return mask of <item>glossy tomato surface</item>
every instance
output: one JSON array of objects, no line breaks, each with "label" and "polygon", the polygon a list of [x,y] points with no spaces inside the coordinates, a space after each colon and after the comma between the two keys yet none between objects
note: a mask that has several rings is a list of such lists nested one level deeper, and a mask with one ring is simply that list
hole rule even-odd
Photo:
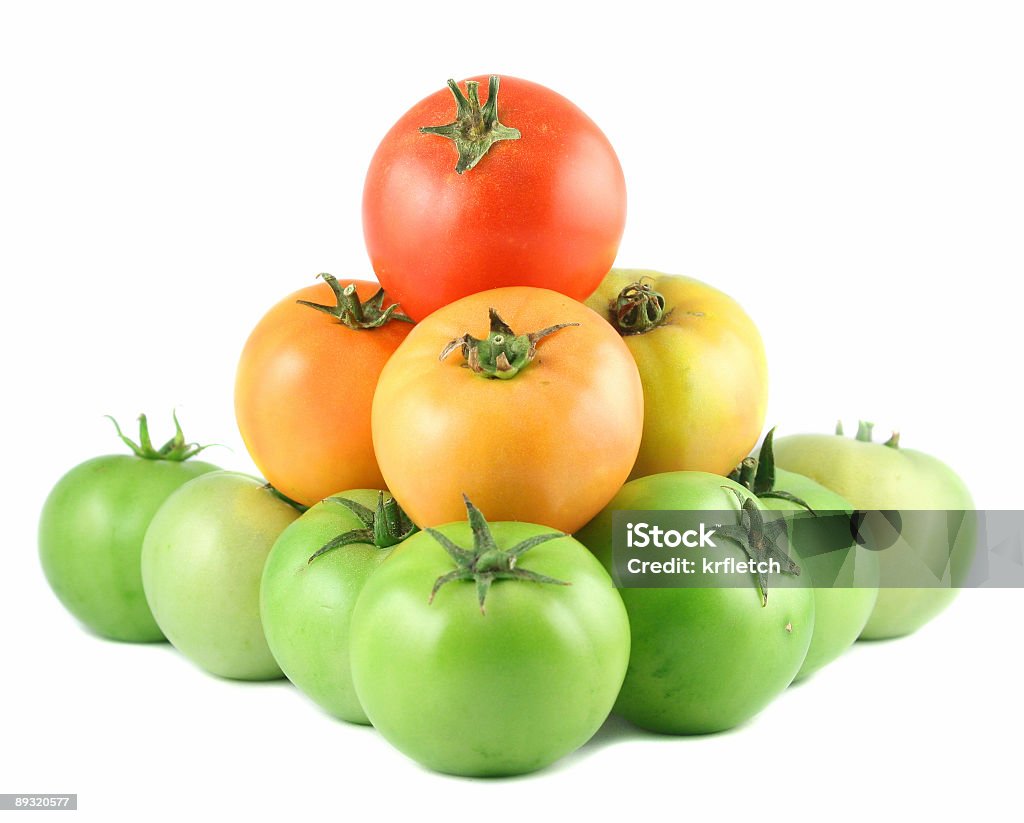
[{"label": "glossy tomato surface", "polygon": [[768,386],[767,364],[762,340],[754,323],[734,299],[697,279],[645,270],[613,269],[586,303],[608,321],[614,321],[616,298],[629,285],[641,282],[665,298],[664,319],[651,329],[622,336],[637,362],[643,383],[645,410],[643,441],[631,478],[682,470],[727,474],[751,451],[761,433],[767,408]]},{"label": "glossy tomato surface", "polygon": [[806,677],[837,658],[856,641],[865,626],[878,598],[879,568],[878,555],[854,543],[849,516],[853,515],[853,506],[844,498],[807,477],[775,468],[775,488],[798,497],[810,506],[818,516],[810,516],[802,506],[789,500],[767,497],[760,501],[769,510],[797,513],[798,517],[791,525],[791,546],[809,582],[814,584],[815,614],[814,630],[810,646],[796,679]]},{"label": "glossy tomato surface", "polygon": [[[500,123],[520,131],[520,138],[496,141],[473,168],[457,173],[458,152],[451,138],[421,133],[420,128],[448,124],[456,118],[456,100],[446,87],[415,104],[387,133],[372,159],[363,193],[363,224],[368,253],[380,282],[407,313],[419,321],[442,306],[473,293],[502,286],[532,286],[552,289],[583,301],[613,264],[624,227],[626,208],[625,182],[619,162],[605,135],[577,106],[548,88],[518,78],[501,76],[497,99]],[[488,76],[477,76],[482,104],[488,104]]]},{"label": "glossy tomato surface", "polygon": [[[743,550],[726,539],[716,539],[716,548],[706,548],[695,554],[694,579],[705,578],[702,587],[619,588],[630,620],[632,643],[628,670],[614,711],[642,728],[666,734],[704,734],[732,728],[756,715],[794,680],[809,649],[814,626],[814,596],[804,580],[786,575],[771,575],[766,602],[759,595],[754,576],[728,585],[718,585],[711,574],[703,572],[703,560],[748,560]],[[723,477],[701,472],[673,472],[631,480],[593,521],[575,535],[611,570],[615,565],[612,541],[612,516],[615,509],[693,512],[693,529],[707,516],[737,510],[737,494],[746,501],[752,495],[741,486]],[[662,559],[652,549],[651,560]]]},{"label": "glossy tomato surface", "polygon": [[174,491],[195,477],[217,470],[217,466],[198,460],[174,461],[142,458],[134,455],[109,455],[91,459],[70,470],[55,486],[44,504],[39,527],[40,558],[47,580],[62,604],[89,629],[111,639],[134,642],[151,642],[165,639],[144,596],[141,568],[142,545],[146,530],[160,506]]},{"label": "glossy tomato surface", "polygon": [[350,633],[351,617],[358,595],[366,581],[390,552],[367,541],[359,541],[333,549],[311,560],[314,554],[331,540],[350,531],[364,528],[356,514],[332,498],[342,496],[370,508],[375,507],[379,493],[375,490],[354,490],[335,495],[314,506],[287,527],[276,540],[264,569],[260,593],[262,622],[269,647],[284,673],[297,687],[328,712],[346,721],[365,724],[369,722],[356,696],[351,678],[350,655]]},{"label": "glossy tomato surface", "polygon": [[160,508],[147,531],[142,552],[142,575],[146,596],[158,625],[171,643],[184,655],[202,668],[221,677],[259,681],[283,676],[266,643],[260,619],[259,602],[260,581],[268,553],[279,535],[300,513],[268,490],[260,480],[234,472],[220,471],[206,474],[180,487]]},{"label": "glossy tomato surface", "polygon": [[[420,532],[401,544],[368,580],[356,604],[351,627],[352,674],[359,699],[376,729],[403,753],[434,770],[461,775],[490,776],[519,774],[540,769],[583,745],[604,722],[618,693],[629,655],[629,627],[623,605],[605,570],[585,548],[567,536],[531,548],[519,558],[518,567],[570,584],[566,585],[511,579],[495,580],[486,595],[486,611],[481,611],[476,584],[460,579],[441,585],[431,603],[431,592],[438,579],[456,569],[452,559],[430,533]],[[551,529],[529,523],[498,523],[491,526],[497,547],[505,549]],[[445,524],[438,530],[462,549],[473,545],[468,522]]]},{"label": "glossy tomato surface", "polygon": [[[575,300],[548,290],[514,286],[473,295],[441,309],[416,326],[383,369],[373,403],[373,442],[386,484],[414,522],[422,527],[447,523],[464,517],[463,493],[495,520],[522,520],[571,531],[584,524],[608,502],[628,476],[639,446],[643,422],[643,395],[637,368],[624,342],[605,320]],[[576,323],[538,341],[535,359],[510,379],[494,379],[473,372],[457,349],[442,361],[438,356],[450,342],[468,333],[480,339],[488,336],[488,309],[495,309],[516,334],[538,331],[558,323]]]},{"label": "glossy tomato surface", "polygon": [[[370,423],[372,397],[382,367],[412,326],[394,319],[375,329],[352,329],[327,314],[297,303],[299,299],[330,306],[336,301],[330,287],[323,282],[300,290],[277,303],[258,323],[246,343],[239,362],[235,388],[235,409],[240,433],[256,466],[272,485],[289,498],[309,506],[340,489],[381,487],[384,483],[373,452]],[[346,280],[341,284],[354,284],[361,300],[368,300],[379,287],[371,282]]]}]

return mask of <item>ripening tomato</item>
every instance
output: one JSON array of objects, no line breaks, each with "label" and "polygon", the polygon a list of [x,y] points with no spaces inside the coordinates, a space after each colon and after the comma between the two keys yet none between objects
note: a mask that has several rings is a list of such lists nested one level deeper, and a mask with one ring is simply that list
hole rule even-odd
[{"label": "ripening tomato", "polygon": [[167,638],[183,655],[205,670],[222,677],[243,680],[269,680],[284,676],[267,644],[261,622],[259,601],[261,576],[272,545],[288,525],[301,513],[258,479],[235,472],[218,471],[205,474],[178,488],[158,511],[147,530],[141,554],[141,568],[145,594],[157,623]]},{"label": "ripening tomato", "polygon": [[[625,223],[626,195],[622,170],[610,143],[600,130],[577,106],[545,87],[513,77],[500,77],[483,75],[465,82],[465,94],[455,82],[417,103],[387,133],[371,161],[362,198],[365,242],[378,279],[409,315],[419,320],[442,306],[473,293],[502,286],[548,287],[582,301],[595,289],[614,261]],[[481,107],[477,85],[488,83],[487,99]]]},{"label": "ripening tomato", "polygon": [[903,525],[896,541],[878,552],[881,586],[877,599],[860,639],[887,639],[912,633],[943,611],[954,600],[958,586],[966,577],[975,553],[977,526],[972,498],[963,481],[944,463],[928,454],[900,447],[898,433],[884,443],[872,442],[872,423],[861,423],[855,438],[842,437],[841,425],[835,434],[802,434],[781,438],[774,443],[776,464],[811,478],[841,495],[863,512],[898,511]]},{"label": "ripening tomato", "polygon": [[644,270],[613,269],[586,303],[616,327],[636,359],[643,383],[646,412],[642,445],[631,478],[682,470],[727,474],[753,449],[762,430],[767,407],[767,365],[762,341],[756,326],[735,300],[712,287],[694,279]]},{"label": "ripening tomato", "polygon": [[519,520],[571,531],[587,522],[619,490],[635,460],[643,423],[643,398],[639,375],[628,349],[608,323],[582,304],[554,291],[524,287],[512,287],[471,295],[436,312],[417,325],[384,367],[373,402],[373,440],[381,470],[391,491],[417,526],[433,526],[461,519],[464,492],[496,520]]},{"label": "ripening tomato", "polygon": [[343,288],[332,276],[324,274],[325,282],[297,291],[278,303],[262,318],[246,342],[238,368],[235,391],[235,409],[240,432],[252,459],[268,481],[286,497],[308,506],[343,488],[381,488],[384,482],[374,456],[371,439],[370,411],[374,389],[383,365],[412,326],[394,304],[385,306],[385,295],[376,283],[352,280]]}]

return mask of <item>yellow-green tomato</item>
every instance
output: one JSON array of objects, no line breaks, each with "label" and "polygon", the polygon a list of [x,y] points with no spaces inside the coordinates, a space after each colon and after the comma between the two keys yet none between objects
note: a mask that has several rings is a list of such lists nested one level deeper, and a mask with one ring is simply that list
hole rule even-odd
[{"label": "yellow-green tomato", "polygon": [[[265,565],[261,587],[261,611],[263,626],[269,647],[282,671],[299,689],[332,715],[353,723],[370,723],[357,698],[352,682],[350,660],[350,623],[357,596],[368,578],[388,555],[394,543],[382,540],[389,545],[375,546],[372,524],[360,518],[359,513],[338,501],[343,497],[374,518],[379,499],[390,501],[390,496],[376,490],[352,490],[331,497],[315,505],[287,527],[275,543]],[[341,544],[316,554],[330,544]]]},{"label": "yellow-green tomato", "polygon": [[635,478],[663,472],[688,470],[727,475],[755,446],[764,424],[767,405],[767,364],[762,340],[756,326],[735,300],[705,283],[689,278],[646,270],[612,269],[586,304],[607,319],[619,331],[638,364],[644,395],[644,421],[641,447],[630,477]]},{"label": "yellow-green tomato", "polygon": [[[811,478],[842,496],[860,511],[903,511],[904,532],[897,543],[879,552],[881,586],[875,606],[860,636],[864,639],[882,639],[911,634],[946,608],[954,599],[958,582],[964,578],[974,553],[976,535],[971,495],[960,478],[940,460],[920,452],[901,448],[896,435],[885,444],[871,442],[870,424],[862,424],[857,439],[827,434],[792,435],[774,440],[776,465]],[[930,555],[936,568],[948,567],[942,585],[910,588],[892,584],[908,579],[907,563],[919,564],[922,553]],[[940,510],[968,513],[952,541],[946,518],[913,516],[912,511]]]},{"label": "yellow-green tomato", "polygon": [[[359,699],[374,726],[399,750],[433,770],[460,775],[491,776],[520,774],[540,769],[581,746],[598,730],[610,711],[621,684],[629,654],[629,625],[622,603],[605,570],[583,546],[561,533],[510,560],[509,552],[552,529],[516,521],[491,524],[492,548],[475,552],[474,531],[467,522],[456,522],[414,535],[399,546],[366,582],[351,619],[351,671]],[[494,576],[474,575],[435,538],[436,533],[464,552],[479,573],[490,568]]]},{"label": "yellow-green tomato", "polygon": [[[695,555],[694,578],[706,578],[704,587],[620,588],[629,618],[632,641],[629,667],[614,711],[642,728],[669,734],[704,734],[732,728],[756,715],[790,684],[799,671],[810,644],[814,626],[814,595],[798,576],[773,575],[763,601],[752,574],[749,586],[719,585],[703,569],[703,561],[744,561],[751,558],[733,541],[715,538],[715,546]],[[610,570],[613,566],[612,515],[615,510],[659,510],[693,514],[695,519],[680,526],[697,530],[704,517],[736,510],[739,497],[762,509],[750,492],[724,477],[701,472],[675,472],[649,476],[628,482],[602,513],[576,535]]]},{"label": "yellow-green tomato", "polygon": [[142,549],[142,575],[146,596],[157,623],[174,647],[203,669],[223,677],[245,680],[267,680],[283,676],[265,640],[260,618],[259,595],[261,577],[268,554],[280,534],[300,513],[257,479],[240,473],[220,471],[206,474],[185,484],[170,496],[153,519],[147,531]]}]

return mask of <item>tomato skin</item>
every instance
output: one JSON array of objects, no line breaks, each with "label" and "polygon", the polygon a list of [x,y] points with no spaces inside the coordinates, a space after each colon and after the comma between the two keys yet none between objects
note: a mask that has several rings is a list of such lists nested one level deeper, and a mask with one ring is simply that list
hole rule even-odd
[{"label": "tomato skin", "polygon": [[671,471],[703,471],[726,476],[755,446],[763,428],[767,407],[768,385],[767,366],[761,334],[745,312],[731,297],[698,280],[646,270],[613,269],[585,303],[607,320],[610,307],[622,289],[642,278],[664,296],[670,313],[663,324],[645,333],[628,335],[623,338],[637,362],[644,388],[645,414],[643,440],[630,479]]},{"label": "tomato skin", "polygon": [[[532,286],[554,289],[581,301],[588,296],[613,264],[625,223],[626,203],[625,182],[619,161],[605,135],[583,112],[565,98],[538,84],[502,75],[497,101],[500,121],[521,131],[520,139],[496,142],[473,169],[456,174],[457,151],[450,139],[418,132],[420,128],[452,122],[457,106],[447,87],[416,103],[385,135],[370,164],[363,195],[363,225],[367,248],[378,279],[411,317],[420,320],[444,305],[476,292],[504,286]],[[481,82],[481,97],[486,98],[488,75],[471,78]]]},{"label": "tomato skin", "polygon": [[266,643],[259,614],[259,587],[265,561],[276,538],[300,513],[274,495],[261,481],[241,473],[218,471],[194,479],[174,492],[158,511],[146,533],[142,554],[142,575],[146,596],[157,623],[170,641],[185,656],[205,670],[222,677],[245,680],[267,680],[283,676]]},{"label": "tomato skin", "polygon": [[90,630],[109,639],[130,642],[153,642],[165,640],[144,597],[141,570],[141,553],[145,531],[159,508],[172,492],[198,475],[218,470],[214,465],[196,460],[174,461],[147,459],[130,455],[110,455],[93,458],[73,468],[59,480],[43,505],[39,528],[40,559],[47,580],[64,607]]},{"label": "tomato skin", "polygon": [[[384,368],[373,401],[373,443],[387,485],[413,521],[422,527],[453,522],[463,516],[463,493],[493,519],[541,523],[568,532],[582,525],[608,502],[627,477],[639,446],[643,417],[643,397],[637,368],[620,337],[605,321],[578,302],[549,290],[513,286],[473,295],[441,309],[417,325]],[[560,323],[579,322],[539,341],[536,359],[511,380],[487,379],[462,366],[463,358],[457,351],[442,362],[437,357],[448,342],[466,333],[486,337],[488,309],[493,307],[518,335]]]},{"label": "tomato skin", "polygon": [[[296,291],[278,303],[261,319],[246,342],[239,363],[235,388],[235,409],[240,432],[253,461],[267,480],[285,496],[309,506],[340,489],[382,487],[384,482],[374,456],[371,439],[370,414],[373,393],[381,368],[412,327],[407,322],[389,321],[380,328],[353,330],[325,314],[295,302],[300,299],[333,306],[334,294],[325,282]],[[350,280],[341,282],[355,284],[360,300],[367,300],[379,287],[374,283]]]},{"label": "tomato skin", "polygon": [[[837,658],[856,641],[865,626],[878,598],[879,566],[877,554],[855,544],[848,526],[824,514],[832,522],[826,523],[804,519],[799,520],[792,525],[791,538],[792,547],[804,574],[812,581],[817,579],[817,570],[821,569],[822,579],[844,584],[839,586],[816,586],[813,590],[815,602],[814,629],[809,649],[795,680],[806,677]],[[853,506],[842,497],[803,475],[775,468],[775,488],[797,496],[818,513],[853,512]],[[848,548],[816,556],[813,543],[807,542],[819,539],[819,527],[843,529],[843,535],[822,535],[844,540]],[[767,497],[760,501],[768,510],[806,512],[801,505],[783,499]],[[836,571],[841,565],[842,578],[837,577]]]},{"label": "tomato skin", "polygon": [[[642,728],[666,734],[704,734],[732,728],[757,714],[793,681],[807,653],[814,626],[814,595],[802,580],[785,576],[772,580],[764,607],[752,577],[750,588],[623,588],[619,590],[629,616],[632,643],[629,667],[614,711]],[[741,486],[723,477],[701,472],[677,472],[654,475],[629,482],[591,523],[575,536],[595,554],[608,570],[612,568],[612,511],[617,510],[725,511],[737,508],[736,492],[746,499],[752,495]],[[711,559],[748,559],[742,550],[728,541],[720,541],[718,550],[703,550]]]},{"label": "tomato skin", "polygon": [[[268,645],[282,671],[299,689],[332,715],[352,723],[369,724],[368,719],[359,702],[352,684],[349,650],[351,617],[358,595],[369,576],[392,551],[364,543],[351,544],[325,553],[311,562],[308,558],[337,535],[363,526],[354,513],[336,502],[325,500],[311,508],[284,530],[274,544],[264,568],[260,592],[261,617]],[[353,490],[341,495],[371,509],[377,504],[377,490]]]},{"label": "tomato skin", "polygon": [[[455,567],[448,555],[430,535],[422,531],[401,544],[368,580],[359,597],[352,619],[352,674],[358,695],[373,725],[400,751],[434,770],[460,775],[491,776],[519,774],[540,769],[584,744],[605,721],[620,686],[629,654],[629,628],[623,605],[606,572],[583,547],[567,536],[535,547],[522,555],[520,567],[572,583],[567,586],[512,580],[495,580],[486,598],[486,614],[481,613],[473,582],[453,581],[441,587],[432,603],[427,602],[435,580]],[[530,523],[491,523],[497,544],[504,548],[550,529]],[[438,530],[464,548],[473,544],[468,523],[445,524]]]},{"label": "tomato skin", "polygon": [[[947,466],[936,458],[918,451],[828,434],[799,434],[774,440],[776,464],[809,477],[841,495],[861,511],[902,510],[932,510],[973,511],[974,505],[970,493],[960,478]],[[942,563],[951,559],[952,588],[901,588],[885,586],[887,575],[897,570],[902,554],[897,546],[879,553],[882,586],[874,608],[861,634],[861,639],[885,639],[911,634],[943,611],[956,597],[956,583],[966,572],[974,553],[975,524],[970,515],[950,554],[949,537],[944,525],[934,534],[911,534],[907,536],[915,553],[925,546],[931,546]]]}]

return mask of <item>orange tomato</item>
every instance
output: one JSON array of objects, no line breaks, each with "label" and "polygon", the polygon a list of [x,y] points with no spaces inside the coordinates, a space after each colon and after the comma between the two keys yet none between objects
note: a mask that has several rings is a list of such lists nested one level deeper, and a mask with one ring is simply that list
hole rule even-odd
[{"label": "orange tomato", "polygon": [[636,360],[643,383],[646,411],[642,444],[630,478],[683,470],[727,475],[755,446],[763,428],[767,407],[767,365],[762,341],[756,326],[735,300],[707,284],[694,279],[645,270],[613,269],[586,303],[617,327]]},{"label": "orange tomato", "polygon": [[[609,323],[580,303],[554,291],[529,287],[505,287],[467,296],[431,314],[414,328],[383,369],[373,401],[372,420],[374,446],[385,481],[412,520],[422,527],[465,520],[464,493],[492,521],[526,521],[572,532],[590,520],[617,493],[633,465],[640,442],[643,420],[643,399],[639,373],[627,347]],[[499,316],[488,334],[490,308]],[[558,324],[574,324],[551,331]]]},{"label": "orange tomato", "polygon": [[[314,285],[295,292],[271,308],[253,330],[242,352],[236,379],[235,406],[240,433],[253,460],[268,481],[281,493],[308,506],[342,489],[385,487],[372,447],[370,411],[374,390],[383,365],[409,332],[411,325],[392,317],[376,328],[351,328],[335,316],[296,302],[302,300],[329,307],[343,299],[332,292],[337,281]],[[376,283],[346,280],[356,288],[345,300],[367,301],[380,289]],[[362,306],[364,323],[372,323],[382,307]]]}]

